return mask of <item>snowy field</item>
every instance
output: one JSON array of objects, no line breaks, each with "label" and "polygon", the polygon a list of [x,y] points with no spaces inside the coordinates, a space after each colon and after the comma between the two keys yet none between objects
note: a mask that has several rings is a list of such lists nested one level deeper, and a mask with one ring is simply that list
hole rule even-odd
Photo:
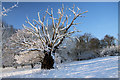
[{"label": "snowy field", "polygon": [[31,69],[31,67],[27,66],[23,68],[20,68],[20,67],[17,69],[11,68],[7,68],[3,69],[2,77],[5,78],[5,77],[12,78],[118,78],[118,56],[108,56],[110,57],[99,58],[88,60],[80,61],[76,61],[68,63],[61,64],[57,65],[58,67],[58,69],[46,70],[42,70],[37,66],[36,65],[34,69]]}]

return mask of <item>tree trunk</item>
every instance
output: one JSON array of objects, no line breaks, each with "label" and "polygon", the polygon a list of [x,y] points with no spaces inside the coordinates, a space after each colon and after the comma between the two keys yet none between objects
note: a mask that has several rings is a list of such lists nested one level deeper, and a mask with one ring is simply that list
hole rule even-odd
[{"label": "tree trunk", "polygon": [[31,68],[34,68],[35,65],[32,63],[31,64]]},{"label": "tree trunk", "polygon": [[43,60],[41,65],[41,69],[53,69],[54,67],[53,68],[54,63],[54,59],[53,58],[51,55],[52,54],[45,53],[45,56]]}]

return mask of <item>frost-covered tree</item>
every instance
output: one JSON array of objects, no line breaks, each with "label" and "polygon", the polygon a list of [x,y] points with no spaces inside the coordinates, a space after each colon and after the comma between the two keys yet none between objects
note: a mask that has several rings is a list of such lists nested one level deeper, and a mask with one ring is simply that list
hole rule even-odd
[{"label": "frost-covered tree", "polygon": [[24,30],[19,30],[9,38],[7,44],[10,44],[8,46],[13,49],[10,50],[15,50],[16,52],[14,53],[25,51],[30,49],[32,52],[34,47],[34,49],[37,49],[42,48],[41,43],[35,35],[32,35],[34,34],[30,32],[26,32],[26,30],[22,29]]},{"label": "frost-covered tree", "polygon": [[[2,55],[3,59],[3,65],[6,65],[7,66],[9,61],[10,65],[13,65],[15,63],[22,65],[25,64],[30,64],[34,63],[33,64],[37,62],[37,61],[41,61],[44,56],[40,51],[35,50],[35,49],[42,48],[41,44],[39,40],[36,36],[33,35],[33,33],[27,32],[25,31],[27,30],[22,29],[24,30],[19,30],[14,34],[10,37],[6,39],[6,43],[3,44],[3,57]],[[33,55],[32,53],[37,53]],[[26,51],[29,50],[31,51]],[[11,56],[6,56],[9,55]],[[34,47],[34,51],[33,49]],[[27,54],[24,54],[25,53]],[[38,53],[40,54],[37,54]],[[20,57],[17,57],[18,56]]]},{"label": "frost-covered tree", "polygon": [[[10,36],[12,36],[12,34],[14,34],[17,30],[12,27],[14,26],[10,25],[6,24],[8,23],[3,22],[2,25],[2,64],[5,65],[11,65],[14,60],[14,56],[13,58],[14,54],[12,52],[11,54],[9,50],[6,50],[7,45],[6,47],[6,45]],[[10,45],[9,43],[8,45]],[[10,54],[9,55],[9,53],[10,53]]]},{"label": "frost-covered tree", "polygon": [[[82,13],[83,14],[87,12],[89,11],[81,12],[81,11],[77,6],[77,11],[74,10],[75,6],[73,6],[71,10],[69,7],[69,9],[74,15],[73,20],[72,18],[71,22],[68,22],[69,16],[68,14],[64,14],[64,8],[63,5],[61,9],[58,9],[58,18],[55,18],[54,15],[52,7],[50,13],[48,9],[47,8],[46,14],[50,16],[48,17],[51,19],[52,23],[52,36],[49,34],[48,29],[48,21],[49,19],[46,19],[46,16],[44,16],[43,20],[40,19],[40,15],[38,11],[38,20],[33,19],[33,22],[30,22],[28,18],[27,19],[26,23],[27,23],[33,28],[28,27],[24,25],[23,26],[25,29],[26,30],[29,32],[31,32],[38,37],[41,42],[41,45],[39,45],[43,47],[41,48],[36,49],[34,50],[39,50],[43,52],[44,52],[45,56],[42,63],[41,68],[44,69],[49,69],[54,68],[54,55],[57,49],[59,49],[60,46],[64,40],[66,38],[70,36],[72,36],[70,35],[76,32],[80,32],[81,31],[77,30],[76,29],[69,32],[67,31],[73,26],[78,24],[80,23],[75,23],[75,21],[78,17],[82,17]],[[62,34],[59,33],[63,32],[62,33]],[[63,28],[60,28],[61,27]]]},{"label": "frost-covered tree", "polygon": [[78,55],[75,53],[76,49],[75,48],[76,44],[74,43],[76,43],[74,38],[72,39],[69,38],[65,39],[61,45],[65,47],[59,48],[56,52],[56,54],[59,55],[58,58],[59,56],[61,61],[58,61],[62,63],[63,62],[68,61],[72,61],[76,59],[77,59]]},{"label": "frost-covered tree", "polygon": [[[7,27],[2,25],[4,25],[4,23],[2,23],[2,16],[7,16],[7,13],[12,10],[13,8],[18,7],[17,5],[18,5],[18,2],[12,6],[11,7],[7,8],[4,6],[2,7],[2,5],[0,4],[1,7],[2,7],[1,9],[3,10],[0,11],[0,16],[1,18],[0,18],[0,53],[4,53],[5,50],[2,48],[5,47],[6,39],[11,36],[12,33],[13,35],[14,31],[11,31],[11,30],[14,30],[12,26],[10,28]],[[6,58],[5,56],[7,56],[7,58],[9,57],[5,54],[2,56],[2,54],[0,55],[0,59],[2,59],[4,55],[4,58]],[[8,59],[9,62],[9,59],[11,60],[11,57]],[[13,55],[10,55],[10,56],[13,56]],[[10,61],[11,63],[12,61]],[[8,32],[7,32],[8,31]],[[11,32],[10,31],[11,31]],[[13,32],[13,33],[12,32]],[[3,49],[3,50],[2,49]],[[3,51],[4,50],[4,51]],[[1,60],[0,60],[1,61]],[[5,61],[6,62],[6,61]],[[2,63],[3,63],[3,62]]]}]

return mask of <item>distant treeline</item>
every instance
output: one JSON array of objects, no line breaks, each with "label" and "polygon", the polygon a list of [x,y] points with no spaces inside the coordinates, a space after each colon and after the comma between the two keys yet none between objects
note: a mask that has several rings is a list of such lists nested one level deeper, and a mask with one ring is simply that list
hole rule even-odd
[{"label": "distant treeline", "polygon": [[86,51],[91,50],[92,50],[104,48],[112,46],[113,46],[117,45],[115,44],[115,40],[114,36],[106,35],[105,35],[103,39],[99,40],[98,38],[92,36],[92,34],[86,33],[83,35],[78,37],[79,41],[77,39],[76,42],[76,48],[82,50],[83,51],[88,50]]}]

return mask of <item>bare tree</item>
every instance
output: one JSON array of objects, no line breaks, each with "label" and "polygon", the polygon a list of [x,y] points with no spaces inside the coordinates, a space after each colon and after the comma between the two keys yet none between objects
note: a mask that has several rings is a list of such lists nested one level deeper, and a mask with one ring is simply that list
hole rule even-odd
[{"label": "bare tree", "polygon": [[[77,6],[77,11],[74,10],[75,6],[73,6],[71,10],[69,7],[69,9],[74,15],[74,16],[71,22],[70,23],[69,25],[68,20],[69,16],[66,14],[65,16],[64,11],[64,6],[62,6],[62,9],[58,9],[58,16],[59,16],[58,18],[54,18],[53,11],[52,7],[51,10],[51,12],[49,12],[48,8],[46,11],[46,15],[45,14],[44,19],[42,20],[40,19],[40,15],[38,11],[38,21],[34,19],[33,20],[32,24],[27,17],[27,19],[26,23],[27,23],[33,28],[28,27],[23,24],[23,27],[29,32],[31,32],[38,37],[42,44],[43,48],[37,49],[35,50],[39,50],[44,52],[45,56],[43,60],[41,68],[44,69],[49,69],[54,68],[54,56],[55,52],[59,47],[61,43],[62,45],[63,40],[68,37],[72,35],[71,34],[75,33],[76,32],[80,32],[80,31],[75,29],[75,30],[68,32],[69,29],[73,26],[78,24],[80,23],[74,23],[77,18],[80,17],[84,17],[81,15],[85,13],[89,11],[81,12],[81,11]],[[52,20],[52,31],[53,33],[51,37],[48,31],[48,21],[49,19],[46,20],[46,16],[47,15],[49,15],[51,20]],[[60,35],[61,31],[65,31],[62,34],[61,33]],[[45,20],[46,21],[46,25],[45,22]],[[60,28],[61,27],[63,28]]]}]

